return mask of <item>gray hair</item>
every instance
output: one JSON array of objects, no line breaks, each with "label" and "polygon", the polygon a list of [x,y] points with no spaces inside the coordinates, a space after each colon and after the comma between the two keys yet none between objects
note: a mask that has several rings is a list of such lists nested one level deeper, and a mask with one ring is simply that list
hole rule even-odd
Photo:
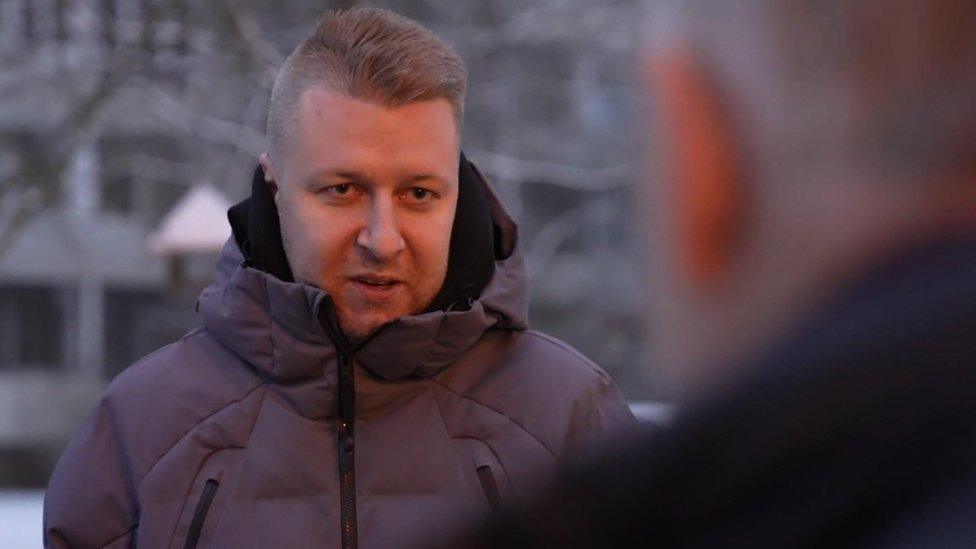
[{"label": "gray hair", "polygon": [[818,173],[839,165],[888,178],[916,178],[920,176],[958,176],[976,167],[976,16],[971,0],[865,0],[660,0],[649,5],[650,37],[647,47],[654,53],[679,44],[690,46],[723,85],[737,123],[742,123],[756,152],[750,159],[776,176]]}]

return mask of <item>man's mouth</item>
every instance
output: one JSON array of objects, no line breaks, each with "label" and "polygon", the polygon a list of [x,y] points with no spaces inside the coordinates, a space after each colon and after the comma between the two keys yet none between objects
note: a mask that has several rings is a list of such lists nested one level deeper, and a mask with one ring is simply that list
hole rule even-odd
[{"label": "man's mouth", "polygon": [[359,275],[352,277],[353,280],[362,283],[377,286],[386,286],[400,283],[400,280],[392,277],[377,275],[370,275]]},{"label": "man's mouth", "polygon": [[386,301],[392,299],[399,291],[403,286],[403,282],[396,278],[378,275],[367,274],[350,277],[354,287],[362,299],[369,301]]}]

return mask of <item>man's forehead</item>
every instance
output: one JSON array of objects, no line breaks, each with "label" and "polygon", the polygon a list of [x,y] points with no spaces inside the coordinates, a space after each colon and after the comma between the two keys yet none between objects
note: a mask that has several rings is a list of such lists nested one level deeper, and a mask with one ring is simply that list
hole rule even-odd
[{"label": "man's forehead", "polygon": [[396,178],[400,180],[439,180],[449,184],[456,181],[459,156],[458,139],[448,103],[425,102],[392,107],[352,97],[329,88],[311,88],[303,93],[296,113],[298,119],[290,132],[285,161],[290,164],[297,162],[295,176],[302,181],[346,179],[364,181]]},{"label": "man's forehead", "polygon": [[401,103],[389,103],[377,97],[363,97],[324,86],[314,86],[303,91],[298,100],[298,117],[349,117],[370,114],[379,117],[389,117],[406,116],[422,112],[426,118],[438,110],[439,117],[454,117],[448,100],[441,97]]},{"label": "man's forehead", "polygon": [[299,97],[294,119],[290,133],[293,137],[300,136],[311,129],[324,127],[340,131],[349,117],[361,122],[368,117],[374,117],[380,105],[368,102],[328,88],[320,87],[315,87],[304,90]]}]

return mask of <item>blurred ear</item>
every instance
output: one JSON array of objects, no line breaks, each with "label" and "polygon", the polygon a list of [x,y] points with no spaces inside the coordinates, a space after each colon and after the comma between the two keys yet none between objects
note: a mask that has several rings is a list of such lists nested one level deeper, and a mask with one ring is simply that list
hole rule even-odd
[{"label": "blurred ear", "polygon": [[690,284],[697,291],[708,292],[719,288],[729,277],[739,230],[743,222],[744,182],[736,145],[728,118],[716,89],[695,59],[687,52],[678,52],[653,60],[650,67],[663,124],[662,136],[670,156],[674,187],[667,194],[673,216],[669,233],[674,236],[680,266]]},{"label": "blurred ear", "polygon": [[258,159],[264,173],[264,179],[273,197],[277,200],[277,182],[270,156],[266,153],[262,153]]}]

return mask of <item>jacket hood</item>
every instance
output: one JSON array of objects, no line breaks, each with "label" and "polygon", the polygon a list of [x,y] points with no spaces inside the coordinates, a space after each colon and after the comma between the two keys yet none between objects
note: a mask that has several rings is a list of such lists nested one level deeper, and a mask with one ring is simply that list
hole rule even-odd
[{"label": "jacket hood", "polygon": [[[337,345],[325,327],[331,308],[331,296],[320,288],[292,281],[286,262],[283,267],[274,249],[277,220],[258,242],[240,239],[240,224],[244,222],[253,238],[255,220],[238,217],[235,229],[239,239],[230,238],[219,255],[213,284],[203,291],[198,302],[198,309],[205,327],[218,341],[259,371],[261,375],[277,381],[291,381],[319,376],[337,352]],[[527,328],[528,302],[524,261],[515,223],[504,209],[491,186],[477,168],[462,158],[462,178],[481,191],[493,229],[494,253],[488,274],[482,268],[472,271],[470,267],[478,258],[455,256],[456,245],[453,237],[445,290],[434,299],[445,302],[446,306],[415,315],[404,316],[384,326],[356,350],[357,362],[382,379],[393,380],[414,376],[431,376],[460,357],[489,329],[521,330]],[[257,267],[253,257],[246,259],[244,252],[270,255],[275,274]],[[480,275],[487,279],[479,295],[471,295]],[[467,303],[458,303],[457,295],[462,295]]]}]

